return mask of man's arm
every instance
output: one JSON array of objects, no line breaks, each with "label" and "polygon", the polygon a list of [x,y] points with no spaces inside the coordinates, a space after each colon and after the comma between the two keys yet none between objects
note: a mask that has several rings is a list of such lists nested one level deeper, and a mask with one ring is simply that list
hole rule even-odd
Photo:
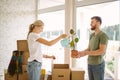
[{"label": "man's arm", "polygon": [[88,54],[85,54],[85,51],[90,51],[90,45],[88,45],[88,48],[83,51],[72,50],[71,53],[72,53],[71,56],[73,58],[77,58],[82,57]]},{"label": "man's arm", "polygon": [[94,51],[90,51],[90,50],[89,46],[86,50],[78,52],[80,58],[81,57],[82,57],[86,55],[96,56],[99,55],[103,55],[105,53],[107,45],[106,47],[106,44],[100,44],[99,49]]}]

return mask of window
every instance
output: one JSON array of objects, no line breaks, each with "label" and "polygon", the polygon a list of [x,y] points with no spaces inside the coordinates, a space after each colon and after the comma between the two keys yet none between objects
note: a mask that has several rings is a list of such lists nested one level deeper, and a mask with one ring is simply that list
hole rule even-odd
[{"label": "window", "polygon": [[[65,25],[65,19],[64,21],[65,17],[64,14],[65,14],[64,10],[59,11],[53,12],[52,12],[41,14],[40,13],[38,19],[42,20],[45,24],[43,34],[42,32],[41,36],[48,40],[51,40],[55,38],[64,33],[64,27],[65,29],[64,25],[65,27],[64,23]],[[56,60],[54,60],[54,63],[64,63],[64,49],[61,45],[60,42],[58,42],[54,45],[49,47],[50,46],[43,46],[43,53],[48,53],[48,55],[54,55],[56,56]],[[51,60],[49,59],[44,59],[43,61],[44,65],[43,63],[44,66],[42,67],[46,68],[47,71],[50,71],[51,69]]]},{"label": "window", "polygon": [[[114,52],[117,51],[120,46],[120,22],[119,24],[120,18],[119,20],[120,15],[119,8],[119,4],[120,2],[116,0],[117,1],[110,2],[113,0],[96,0],[98,1],[92,0],[89,1],[85,0],[76,0],[76,28],[77,34],[80,39],[79,43],[77,45],[77,49],[80,50],[84,50],[88,45],[89,36],[91,32],[90,27],[90,23],[91,17],[96,15],[102,17],[103,23],[101,27],[101,29],[107,33],[109,37],[109,41],[106,56],[105,55],[106,63],[107,67],[106,65],[107,70],[106,72],[111,78],[115,78],[116,76],[113,71],[118,70],[116,69],[112,70],[115,66],[113,63],[114,62],[113,58],[111,51]],[[45,26],[44,31],[41,36],[49,40],[53,39],[63,33],[64,33],[65,27],[65,10],[64,12],[65,6],[65,0],[40,0],[40,4],[38,14],[39,12],[38,19],[44,20]],[[59,42],[53,46],[50,47],[46,46],[42,47],[44,48],[43,51],[46,51],[44,52],[52,55],[52,54],[56,55],[57,58],[58,59],[53,62],[56,63],[64,63],[64,50],[60,43]],[[79,59],[76,59],[74,63],[76,68],[84,68],[82,69],[86,70],[86,80],[87,78],[87,56]],[[46,61],[46,65],[44,67],[48,70],[52,69],[51,68],[49,64],[50,61],[48,60],[43,60]],[[108,58],[110,54],[112,58]],[[113,60],[108,60],[111,59]],[[110,51],[108,50],[112,50]],[[111,66],[112,63],[112,67]]]},{"label": "window", "polygon": [[39,9],[45,9],[43,8],[53,7],[65,4],[65,0],[40,0],[39,3]]},{"label": "window", "polygon": [[[87,6],[82,7],[78,7],[77,10],[77,21],[76,19],[77,27],[76,26],[78,32],[79,29],[80,31],[80,40],[78,44],[78,48],[79,50],[83,50],[87,48],[88,44],[89,36],[91,32],[90,27],[90,23],[92,15],[93,16],[98,16],[102,17],[102,22],[103,22],[101,26],[101,29],[105,32],[106,32],[109,37],[109,40],[107,50],[105,57],[106,63],[106,74],[110,76],[112,77],[110,78],[114,78],[117,76],[114,76],[115,68],[114,60],[115,60],[114,56],[116,55],[115,52],[119,50],[120,46],[120,21],[119,23],[120,19],[119,5],[119,1],[116,1],[112,2],[104,3],[100,4]],[[87,69],[86,62],[87,64],[87,60],[86,58],[88,57],[84,57],[80,59],[75,60],[77,61],[76,63],[76,67],[81,67],[85,69],[87,73]],[[83,63],[84,65],[81,64]]]}]

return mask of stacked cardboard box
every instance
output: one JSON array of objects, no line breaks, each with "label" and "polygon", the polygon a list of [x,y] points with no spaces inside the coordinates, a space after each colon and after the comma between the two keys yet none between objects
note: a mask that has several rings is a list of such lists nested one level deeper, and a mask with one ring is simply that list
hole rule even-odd
[{"label": "stacked cardboard box", "polygon": [[28,80],[28,76],[27,72],[26,65],[22,65],[23,72],[22,70],[23,73],[18,75],[16,74],[12,76],[10,75],[6,72],[5,73],[5,80]]},{"label": "stacked cardboard box", "polygon": [[13,76],[12,76],[7,73],[5,73],[5,80],[28,80],[28,76],[26,66],[27,68],[26,64],[27,66],[27,60],[29,56],[28,45],[27,40],[17,40],[17,50],[19,51],[23,51],[22,60],[23,58],[22,63],[22,69],[23,71],[22,72],[24,73],[17,75],[17,73]]}]

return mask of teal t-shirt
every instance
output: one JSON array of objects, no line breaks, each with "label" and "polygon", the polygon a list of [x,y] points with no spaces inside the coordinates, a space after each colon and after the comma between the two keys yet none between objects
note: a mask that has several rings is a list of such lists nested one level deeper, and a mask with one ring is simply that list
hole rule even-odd
[{"label": "teal t-shirt", "polygon": [[[90,45],[90,51],[93,51],[99,49],[100,44],[104,44],[107,45],[108,41],[108,36],[102,31],[100,31],[97,35],[93,35],[96,33],[92,33],[90,36],[90,43],[89,41]],[[103,56],[105,55],[99,55],[95,56],[88,56],[88,64],[95,65],[102,63],[104,61]],[[105,54],[105,53],[104,52],[104,54]]]}]

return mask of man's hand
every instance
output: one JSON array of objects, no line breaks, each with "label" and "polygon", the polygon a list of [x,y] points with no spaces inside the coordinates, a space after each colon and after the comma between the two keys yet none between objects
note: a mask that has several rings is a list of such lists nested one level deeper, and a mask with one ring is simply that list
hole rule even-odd
[{"label": "man's hand", "polygon": [[74,58],[78,58],[79,56],[78,55],[78,51],[76,50],[72,50],[71,53],[71,57]]}]

